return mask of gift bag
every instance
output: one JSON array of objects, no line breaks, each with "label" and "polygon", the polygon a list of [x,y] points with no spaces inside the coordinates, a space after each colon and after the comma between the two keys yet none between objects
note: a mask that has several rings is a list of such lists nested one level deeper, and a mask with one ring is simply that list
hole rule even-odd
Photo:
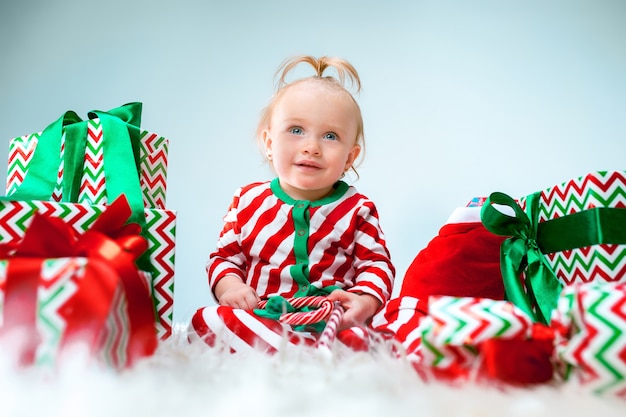
[{"label": "gift bag", "polygon": [[123,194],[131,207],[130,221],[140,225],[142,235],[149,242],[148,250],[137,261],[137,265],[151,277],[150,286],[157,319],[156,326],[160,338],[169,337],[172,327],[174,279],[174,256],[176,212],[164,209],[167,156],[167,139],[140,129],[141,103],[130,103],[107,112],[99,111],[89,112],[87,120],[82,120],[75,112],[69,111],[41,132],[14,139],[11,143],[8,180],[8,196],[0,201],[0,242],[7,242],[22,237],[30,219],[38,211],[64,219],[78,232],[84,232],[105,208],[107,204]]}]

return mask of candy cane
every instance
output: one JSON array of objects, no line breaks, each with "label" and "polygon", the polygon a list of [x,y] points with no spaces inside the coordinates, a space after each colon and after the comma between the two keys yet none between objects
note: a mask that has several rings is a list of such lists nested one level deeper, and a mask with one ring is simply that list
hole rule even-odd
[{"label": "candy cane", "polygon": [[[333,303],[325,297],[321,296],[311,296],[309,297],[287,298],[286,301],[290,303],[294,308],[298,309],[304,307],[313,307],[318,309],[305,312],[295,312],[285,313],[279,317],[279,321],[292,325],[300,325],[313,324],[327,319],[326,325],[318,341],[317,346],[330,351],[330,346],[333,342],[345,311],[341,305],[341,303],[337,301]],[[267,303],[266,299],[258,303],[259,308],[264,308]]]},{"label": "candy cane", "polygon": [[[333,303],[322,296],[313,296],[309,297],[286,298],[286,301],[290,303],[294,308],[299,309],[303,307],[312,307],[318,309],[305,312],[291,312],[282,314],[279,319],[281,322],[292,325],[304,325],[317,323],[326,319],[330,314],[333,308]],[[267,303],[266,299],[258,303],[259,308],[264,308]]]},{"label": "candy cane", "polygon": [[327,321],[325,328],[317,342],[317,347],[325,349],[330,350],[330,347],[334,340],[338,329],[345,311],[340,302],[334,302],[333,309],[330,316]]}]

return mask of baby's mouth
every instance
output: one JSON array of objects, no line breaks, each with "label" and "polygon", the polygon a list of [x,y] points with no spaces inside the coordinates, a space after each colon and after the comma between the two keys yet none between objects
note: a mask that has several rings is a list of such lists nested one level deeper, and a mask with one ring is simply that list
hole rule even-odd
[{"label": "baby's mouth", "polygon": [[296,163],[296,166],[303,168],[310,169],[317,169],[321,168],[320,165],[314,162],[308,161],[300,161]]}]

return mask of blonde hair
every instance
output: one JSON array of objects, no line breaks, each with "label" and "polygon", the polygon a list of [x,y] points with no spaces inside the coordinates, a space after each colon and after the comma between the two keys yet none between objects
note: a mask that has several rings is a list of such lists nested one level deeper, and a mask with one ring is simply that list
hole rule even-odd
[{"label": "blonde hair", "polygon": [[[262,132],[270,123],[274,109],[287,90],[292,86],[305,82],[315,81],[320,82],[329,87],[345,92],[351,99],[355,107],[357,118],[357,132],[355,141],[362,149],[357,163],[352,165],[351,169],[358,176],[355,165],[359,165],[365,151],[364,128],[362,115],[360,107],[346,86],[346,81],[350,82],[349,86],[359,93],[361,89],[360,78],[355,68],[347,61],[341,58],[324,56],[319,58],[304,55],[287,58],[279,67],[275,74],[277,79],[276,90],[269,103],[262,111],[257,130],[257,139],[262,148]],[[285,81],[289,75],[299,64],[309,64],[315,71],[315,75],[289,82]],[[325,71],[330,68],[334,69],[338,78],[328,75],[324,76]]]}]

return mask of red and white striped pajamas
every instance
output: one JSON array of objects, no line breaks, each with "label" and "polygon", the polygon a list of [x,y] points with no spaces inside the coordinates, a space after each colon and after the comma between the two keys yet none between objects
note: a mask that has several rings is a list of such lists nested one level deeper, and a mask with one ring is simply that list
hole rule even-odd
[{"label": "red and white striped pajamas", "polygon": [[[297,297],[326,294],[337,288],[361,294],[370,294],[385,304],[391,293],[395,273],[380,225],[377,210],[373,202],[342,181],[338,182],[332,195],[317,201],[294,200],[281,189],[278,178],[270,182],[254,183],[241,188],[236,192],[227,214],[215,251],[210,254],[206,267],[211,290],[225,275],[234,274],[256,290],[260,298],[264,300],[274,296]],[[222,306],[209,306],[197,310],[189,327],[199,336],[211,344],[218,338],[233,350],[238,351],[254,347],[269,351],[277,350],[283,343],[314,344],[317,336],[306,332],[297,332],[277,321],[257,316],[253,312]],[[368,329],[353,329],[338,333],[338,341],[352,346],[358,338],[366,342]]]}]

